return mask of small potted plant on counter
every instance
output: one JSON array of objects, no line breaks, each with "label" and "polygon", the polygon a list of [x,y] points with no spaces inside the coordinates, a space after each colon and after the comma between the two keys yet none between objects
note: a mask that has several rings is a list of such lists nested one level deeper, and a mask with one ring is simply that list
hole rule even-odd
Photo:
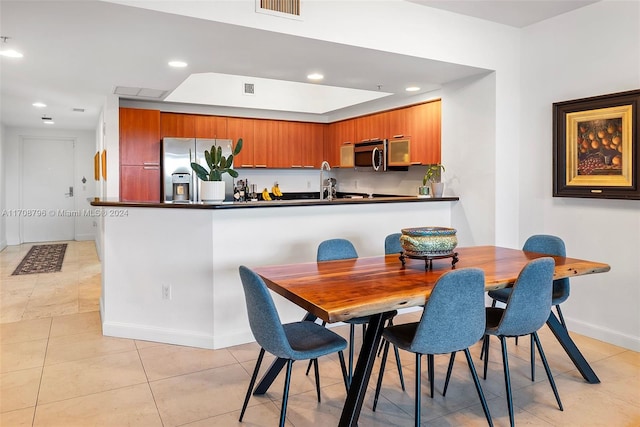
[{"label": "small potted plant on counter", "polygon": [[194,171],[200,180],[200,199],[204,202],[220,202],[224,201],[225,195],[225,182],[221,180],[224,173],[229,173],[232,177],[237,178],[239,174],[232,167],[234,157],[240,153],[244,141],[240,138],[237,142],[231,154],[226,158],[222,153],[222,147],[214,144],[209,151],[205,150],[205,157],[206,165],[204,166],[196,162],[191,162],[191,166]]},{"label": "small potted plant on counter", "polygon": [[432,164],[428,166],[428,167],[423,178],[423,186],[427,186],[429,182],[431,197],[442,197],[443,194],[444,184],[445,183],[441,182],[442,174],[445,170],[445,167],[441,164]]}]

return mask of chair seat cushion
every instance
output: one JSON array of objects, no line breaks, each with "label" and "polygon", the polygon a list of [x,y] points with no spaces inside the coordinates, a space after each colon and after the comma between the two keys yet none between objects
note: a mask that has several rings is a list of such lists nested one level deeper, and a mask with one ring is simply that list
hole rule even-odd
[{"label": "chair seat cushion", "polygon": [[383,334],[383,338],[399,348],[406,350],[410,348],[418,326],[419,322],[410,323],[390,326],[384,329]]},{"label": "chair seat cushion", "polygon": [[488,294],[491,298],[500,302],[505,303],[506,303],[511,293],[512,289],[513,288],[501,288],[501,289],[489,291]]},{"label": "chair seat cushion", "polygon": [[335,352],[344,350],[347,346],[347,341],[339,335],[320,325],[309,321],[302,321],[283,325],[284,330],[293,352],[288,358],[295,360],[299,360],[312,359]]},{"label": "chair seat cushion", "polygon": [[[371,316],[361,316],[363,317],[358,317],[350,319],[345,321],[345,323],[352,324],[367,324],[370,322]],[[388,319],[392,318],[398,314],[397,310],[392,310],[394,311],[384,312],[383,315],[383,321],[387,321]]]}]

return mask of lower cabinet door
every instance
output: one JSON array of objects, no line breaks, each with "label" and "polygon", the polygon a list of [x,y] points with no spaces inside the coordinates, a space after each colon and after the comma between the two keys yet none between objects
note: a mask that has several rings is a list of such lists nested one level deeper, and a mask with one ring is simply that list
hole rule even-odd
[{"label": "lower cabinet door", "polygon": [[143,202],[160,202],[160,190],[161,186],[160,171],[160,167],[153,165],[121,165],[120,170],[120,201]]}]

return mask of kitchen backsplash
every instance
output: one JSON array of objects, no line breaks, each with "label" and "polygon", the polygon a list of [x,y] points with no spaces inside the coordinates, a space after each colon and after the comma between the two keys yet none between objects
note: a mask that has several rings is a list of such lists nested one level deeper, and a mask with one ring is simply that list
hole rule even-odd
[{"label": "kitchen backsplash", "polygon": [[[336,178],[337,182],[337,192],[348,192],[405,195],[412,196],[417,195],[417,187],[422,185],[422,180],[427,166],[411,166],[408,171],[378,173],[372,172],[357,172],[352,169],[333,168],[330,172],[325,172],[325,176]],[[317,168],[312,170],[278,169],[236,169],[239,173],[238,179],[248,179],[250,184],[256,184],[258,189],[269,188],[277,181],[282,192],[306,192],[319,191],[320,185],[320,172]]]}]

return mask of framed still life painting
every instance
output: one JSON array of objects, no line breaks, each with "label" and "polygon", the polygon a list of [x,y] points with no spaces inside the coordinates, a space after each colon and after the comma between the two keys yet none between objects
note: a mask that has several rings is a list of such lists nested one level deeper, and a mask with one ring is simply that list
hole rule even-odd
[{"label": "framed still life painting", "polygon": [[609,198],[614,199],[640,199],[640,189],[638,179],[638,168],[640,164],[640,154],[638,150],[638,125],[640,114],[640,89],[626,92],[553,103],[553,138],[554,152],[553,165],[554,169],[553,190],[553,197]]}]

